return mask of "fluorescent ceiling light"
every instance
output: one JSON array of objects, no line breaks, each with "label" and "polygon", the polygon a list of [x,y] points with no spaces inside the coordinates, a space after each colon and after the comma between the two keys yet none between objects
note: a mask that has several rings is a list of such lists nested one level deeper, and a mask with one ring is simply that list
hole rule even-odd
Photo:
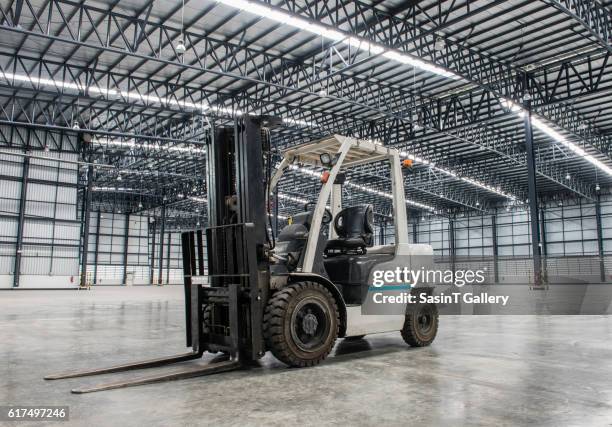
[{"label": "fluorescent ceiling light", "polygon": [[454,171],[437,166],[428,160],[403,151],[399,153],[401,157],[410,159],[418,163],[428,165],[434,169],[454,178],[458,179],[478,187],[514,201],[518,199],[515,195],[502,191],[500,187],[494,187],[479,180],[467,177],[461,177]]},{"label": "fluorescent ceiling light", "polygon": [[102,95],[109,98],[121,96],[129,100],[139,101],[145,103],[157,103],[163,105],[169,105],[198,110],[203,112],[207,110],[211,107],[205,102],[195,103],[184,100],[178,100],[171,96],[161,97],[154,95],[144,94],[134,91],[117,90],[110,88],[103,88],[96,86],[87,86],[83,85],[78,82],[68,82],[59,80],[43,78],[6,72],[0,70],[0,76],[8,81],[25,82],[35,85],[53,87],[59,89],[69,89],[84,93],[88,92]]},{"label": "fluorescent ceiling light", "polygon": [[[103,95],[108,98],[120,95],[129,100],[144,102],[154,102],[163,105],[172,105],[204,111],[211,110],[221,113],[240,116],[245,113],[238,109],[234,109],[218,106],[213,106],[203,103],[198,104],[186,101],[178,101],[171,97],[161,97],[150,95],[144,95],[138,92],[130,91],[120,91],[113,89],[107,89],[94,86],[83,86],[81,84],[17,74],[0,71],[0,76],[9,81],[27,82],[34,85],[46,86],[63,89],[69,89],[81,92],[87,91]],[[204,149],[196,148],[174,147],[158,146],[151,144],[138,144],[138,148],[151,149],[159,149],[167,151],[199,153],[205,153]],[[114,145],[130,148],[136,148],[136,144],[132,141],[126,142],[113,140],[97,141],[97,143]],[[314,122],[299,120],[288,118],[282,118],[285,123],[307,127],[318,127]],[[424,159],[406,154],[407,157],[417,162],[425,164],[430,164],[430,162]],[[357,39],[352,38],[351,43],[358,43]],[[382,144],[382,142],[377,140],[371,140],[375,143]],[[437,168],[446,173],[450,173],[441,168]],[[485,183],[480,186],[486,188]]]},{"label": "fluorescent ceiling light", "polygon": [[287,118],[282,118],[283,122],[290,125],[296,125],[304,127],[309,127],[313,128],[320,127],[315,123],[310,121],[306,121],[297,119]]},{"label": "fluorescent ceiling light", "polygon": [[109,187],[93,186],[92,189],[93,191],[102,192],[130,192],[141,191],[142,189],[131,188],[123,187]]},{"label": "fluorescent ceiling light", "polygon": [[153,151],[158,150],[172,152],[180,152],[196,154],[206,154],[206,149],[187,146],[169,146],[146,142],[136,144],[133,140],[124,141],[108,139],[96,139],[92,142],[96,145],[105,146],[114,146],[132,149],[132,148],[136,148]]},{"label": "fluorescent ceiling light", "polygon": [[[344,185],[372,194],[389,199],[393,199],[393,195],[391,194],[362,185],[353,183],[347,180]],[[315,171],[307,168],[301,167],[293,164],[289,166],[289,170],[290,169],[300,173],[306,175],[316,178],[321,178],[321,173]],[[417,202],[412,200],[406,199],[406,204],[435,212],[435,208],[431,206]]]},{"label": "fluorescent ceiling light", "polygon": [[190,199],[190,200],[202,203],[207,203],[207,199],[202,197],[193,196],[189,196],[188,199]]},{"label": "fluorescent ceiling light", "polygon": [[[532,115],[531,118],[531,123],[533,127],[539,130],[546,135],[567,148],[575,154],[592,164],[596,167],[610,176],[612,176],[612,168],[611,168],[593,156],[589,154],[581,147],[571,142],[565,137],[541,119]],[[505,99],[501,101],[502,106],[517,114],[519,117],[524,118],[527,112],[520,106],[510,100]]]},{"label": "fluorescent ceiling light", "polygon": [[279,193],[278,196],[280,199],[292,201],[298,203],[305,204],[309,202],[309,200],[293,196],[281,193]]},{"label": "fluorescent ceiling light", "polygon": [[432,64],[430,64],[414,56],[403,53],[397,50],[389,50],[383,45],[371,42],[362,38],[347,35],[330,27],[310,22],[309,20],[298,17],[286,12],[272,8],[262,4],[245,0],[217,0],[217,2],[264,18],[272,20],[284,25],[288,25],[313,34],[321,36],[334,42],[339,42],[362,51],[365,51],[377,55],[381,54],[388,59],[402,64],[409,65],[434,74],[453,79],[461,79],[461,77],[454,73]]},{"label": "fluorescent ceiling light", "polygon": [[386,57],[386,58],[403,64],[412,66],[428,72],[452,79],[461,79],[461,77],[454,73],[432,64],[427,63],[422,60],[417,58],[400,52],[395,50],[390,50],[383,53],[382,56]]}]

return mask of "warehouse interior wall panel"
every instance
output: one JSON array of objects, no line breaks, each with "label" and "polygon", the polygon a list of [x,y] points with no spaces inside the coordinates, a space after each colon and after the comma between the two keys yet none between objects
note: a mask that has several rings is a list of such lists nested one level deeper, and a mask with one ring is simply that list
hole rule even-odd
[{"label": "warehouse interior wall panel", "polygon": [[[42,150],[32,150],[28,171],[23,226],[21,270],[20,286],[24,288],[38,287],[47,288],[76,286],[76,279],[79,269],[80,227],[76,214],[78,198],[77,190],[78,170],[77,165],[69,162],[78,160],[78,154],[67,152],[49,152]],[[0,192],[4,195],[0,200],[0,239],[2,243],[2,250],[0,254],[0,275],[4,276],[0,282],[1,287],[11,287],[13,282],[21,190],[23,184],[24,158],[3,153],[0,156]],[[3,149],[6,152],[23,154],[23,149]],[[69,161],[59,162],[42,159],[42,157]]]},{"label": "warehouse interior wall panel", "polygon": [[[128,215],[116,213],[101,213],[99,232],[98,236],[98,212],[91,212],[90,223],[90,232],[88,248],[88,280],[99,285],[123,285],[125,280],[134,285],[141,285],[157,283],[159,263],[159,230],[155,231],[156,245],[152,247],[152,232],[150,228],[149,216],[145,214],[139,215],[135,214],[129,215],[127,249],[127,269],[124,269],[125,257],[125,229]],[[180,232],[164,232],[164,258],[162,266],[162,283],[183,284],[182,259]],[[153,256],[155,260],[153,275],[153,281],[151,281],[151,261]],[[170,236],[170,256],[168,259],[168,236]],[[95,262],[97,248],[97,269]]]}]

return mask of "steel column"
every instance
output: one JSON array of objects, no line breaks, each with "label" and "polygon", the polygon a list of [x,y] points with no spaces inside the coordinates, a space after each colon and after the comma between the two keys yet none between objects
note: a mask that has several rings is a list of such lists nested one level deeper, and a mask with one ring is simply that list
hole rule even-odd
[{"label": "steel column", "polygon": [[162,285],[163,264],[164,250],[163,246],[164,242],[165,225],[166,217],[166,205],[162,205],[161,212],[161,221],[160,236],[160,240],[159,245],[160,243],[159,255],[158,264],[159,262],[158,269],[158,285]]},{"label": "steel column", "polygon": [[171,250],[171,237],[172,233],[170,232],[169,231],[167,241],[166,262],[166,284],[169,284],[170,278],[170,270]]},{"label": "steel column", "polygon": [[540,288],[542,284],[541,277],[541,250],[540,237],[539,210],[537,194],[536,173],[536,163],[533,140],[533,134],[531,122],[531,114],[530,101],[526,101],[526,112],[524,116],[524,126],[526,146],[528,177],[528,194],[531,230],[531,238],[534,274],[534,279],[533,288]]},{"label": "steel column", "polygon": [[125,218],[124,240],[123,253],[123,284],[127,286],[127,276],[128,254],[129,230],[130,213],[126,213]]},{"label": "steel column", "polygon": [[540,263],[542,271],[542,278],[547,278],[547,257],[548,253],[547,248],[546,225],[545,218],[545,208],[540,208],[540,235],[541,239],[540,244],[542,257]]},{"label": "steel column", "polygon": [[100,225],[102,217],[101,212],[102,211],[98,211],[97,219],[96,232],[96,239],[94,257],[94,272],[93,285],[97,284],[98,268],[99,251],[100,231]]},{"label": "steel column", "polygon": [[90,226],[90,219],[92,199],[93,176],[94,170],[93,165],[89,165],[87,172],[87,185],[84,196],[83,217],[82,241],[81,262],[81,269],[80,286],[85,287],[87,283],[87,269],[88,257]]},{"label": "steel column", "polygon": [[451,268],[454,273],[455,271],[455,259],[456,255],[455,244],[455,240],[454,219],[449,219],[449,247],[451,263]]},{"label": "steel column", "polygon": [[[545,209],[541,207],[540,212],[540,225],[541,233],[540,231],[541,240],[540,244],[541,248],[541,252],[544,257],[548,256],[547,249],[546,227],[545,218]],[[543,265],[544,267],[544,262]]]},{"label": "steel column", "polygon": [[499,252],[498,252],[497,229],[497,223],[496,218],[497,218],[496,214],[491,216],[492,232],[493,257],[494,269],[494,282],[499,284],[499,269],[498,258]]},{"label": "steel column", "polygon": [[14,266],[13,287],[15,288],[19,287],[20,281],[21,262],[23,246],[23,233],[25,217],[25,212],[27,192],[30,161],[30,157],[25,157],[23,161],[22,172],[22,182],[20,194],[19,210],[19,214],[17,228],[17,233]]},{"label": "steel column", "polygon": [[416,217],[415,216],[415,220],[412,224],[413,232],[413,243],[417,244],[418,242],[418,226]]},{"label": "steel column", "polygon": [[597,194],[595,207],[596,209],[596,222],[597,232],[598,252],[600,261],[600,278],[601,282],[606,282],[606,275],[604,259],[604,248],[603,241],[602,224],[601,213],[600,198],[600,194]]},{"label": "steel column", "polygon": [[150,236],[151,232],[152,229],[152,236],[150,254],[151,259],[150,264],[150,284],[154,284],[155,261],[155,255],[156,233],[156,229],[154,224],[151,228],[150,224],[148,228]]}]

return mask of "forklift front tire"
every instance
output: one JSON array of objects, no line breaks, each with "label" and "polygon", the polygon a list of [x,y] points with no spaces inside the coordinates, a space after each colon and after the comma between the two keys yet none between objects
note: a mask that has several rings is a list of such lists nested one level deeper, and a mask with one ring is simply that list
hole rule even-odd
[{"label": "forklift front tire", "polygon": [[409,308],[409,310],[406,314],[404,325],[401,331],[402,337],[407,344],[414,347],[422,347],[430,345],[434,340],[436,336],[438,328],[438,310],[436,304],[427,303],[425,304],[417,304]]},{"label": "forklift front tire", "polygon": [[333,295],[320,283],[303,281],[289,285],[277,291],[270,299],[265,310],[264,321],[264,334],[267,347],[277,359],[290,366],[297,367],[307,367],[317,365],[327,357],[333,347],[339,332],[339,311]]}]

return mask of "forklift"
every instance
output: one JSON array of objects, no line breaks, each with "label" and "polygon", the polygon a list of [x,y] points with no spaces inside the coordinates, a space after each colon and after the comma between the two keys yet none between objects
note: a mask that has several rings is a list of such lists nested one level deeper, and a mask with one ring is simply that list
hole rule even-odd
[{"label": "forklift", "polygon": [[[222,360],[203,366],[188,366],[182,371],[72,389],[72,393],[86,393],[213,374],[247,367],[270,351],[277,359],[292,367],[316,366],[328,356],[338,338],[360,338],[370,334],[398,331],[410,346],[422,347],[432,343],[438,330],[438,312],[435,304],[405,304],[402,314],[364,314],[362,309],[374,267],[400,265],[400,260],[433,256],[432,246],[408,243],[407,219],[401,160],[397,150],[367,141],[336,135],[285,150],[278,166],[271,145],[269,128],[274,125],[274,119],[243,116],[235,121],[233,128],[217,128],[207,142],[207,180],[208,228],[182,233],[186,328],[186,344],[192,351],[173,356],[85,371],[69,372],[46,376],[47,381],[155,367],[201,358],[205,352],[225,354]],[[387,162],[390,168],[395,236],[395,244],[374,246],[373,205],[342,207],[342,191],[347,169],[373,162]],[[321,188],[314,206],[308,204],[275,236],[272,231],[271,198],[283,174],[298,165],[324,169]],[[412,288],[411,292],[432,292],[426,288]]]}]

